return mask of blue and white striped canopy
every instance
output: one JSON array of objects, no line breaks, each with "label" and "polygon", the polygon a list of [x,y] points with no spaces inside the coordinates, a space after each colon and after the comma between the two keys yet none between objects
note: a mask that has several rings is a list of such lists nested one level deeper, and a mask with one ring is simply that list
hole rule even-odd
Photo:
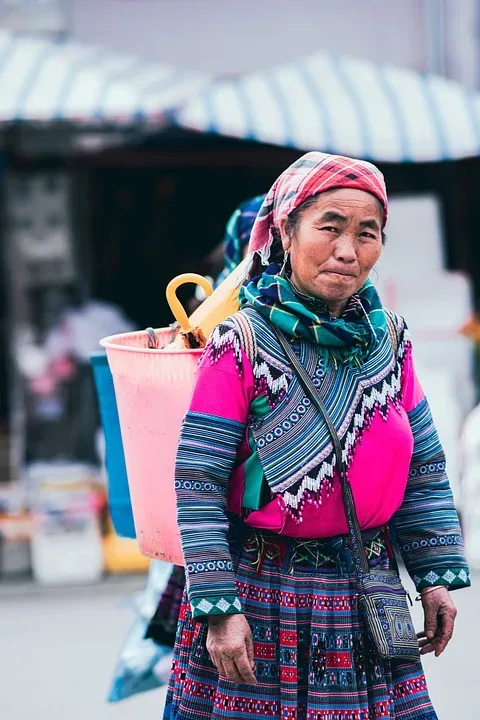
[{"label": "blue and white striped canopy", "polygon": [[324,53],[318,53],[307,58],[263,72],[255,72],[239,78],[215,82],[177,112],[177,123],[188,128],[309,151],[313,149],[386,162],[418,162],[456,159],[480,154],[480,95],[444,78]]},{"label": "blue and white striped canopy", "polygon": [[211,78],[200,73],[179,71],[171,67],[147,62],[134,57],[70,42],[57,42],[35,37],[18,36],[10,32],[0,31],[0,124],[18,121],[37,122],[66,121],[83,124],[88,123],[130,124],[139,121],[152,124],[161,123],[164,112],[178,107],[208,83]]}]

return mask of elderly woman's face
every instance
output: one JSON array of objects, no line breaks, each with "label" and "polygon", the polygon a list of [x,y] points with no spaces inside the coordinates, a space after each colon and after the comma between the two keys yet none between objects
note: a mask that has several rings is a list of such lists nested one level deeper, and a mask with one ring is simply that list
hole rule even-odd
[{"label": "elderly woman's face", "polygon": [[293,284],[303,293],[323,299],[331,308],[332,314],[343,309],[349,297],[360,289],[380,255],[382,247],[382,209],[376,198],[367,192],[354,189],[337,189],[320,194],[314,203],[303,210],[295,233],[289,233],[287,218],[280,218],[280,228],[283,248],[290,253]]}]

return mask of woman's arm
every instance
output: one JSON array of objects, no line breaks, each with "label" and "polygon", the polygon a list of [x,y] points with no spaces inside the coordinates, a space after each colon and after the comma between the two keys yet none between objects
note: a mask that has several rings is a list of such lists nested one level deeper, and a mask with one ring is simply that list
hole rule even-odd
[{"label": "woman's arm", "polygon": [[414,441],[413,453],[407,487],[402,505],[393,518],[392,527],[407,569],[419,591],[429,587],[443,586],[451,590],[470,585],[469,571],[464,554],[462,536],[450,486],[446,471],[445,458],[428,404],[416,375],[414,368],[408,332],[404,324],[401,329],[399,355],[403,364],[402,377],[403,405],[408,415]]},{"label": "woman's arm", "polygon": [[226,323],[217,330],[216,338],[225,337],[225,347],[221,353],[213,352],[210,340],[200,362],[190,407],[183,424],[176,461],[175,480],[177,497],[178,519],[186,567],[187,586],[193,617],[199,619],[215,615],[227,615],[243,612],[236,591],[234,572],[228,541],[229,524],[226,511],[229,479],[236,460],[237,452],[245,433],[249,409],[254,393],[254,382],[252,368],[240,345],[234,328]]}]

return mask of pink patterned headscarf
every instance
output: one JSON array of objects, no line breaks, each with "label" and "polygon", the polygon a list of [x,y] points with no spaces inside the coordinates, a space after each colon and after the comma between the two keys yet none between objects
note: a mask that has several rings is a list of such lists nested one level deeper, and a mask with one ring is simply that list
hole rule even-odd
[{"label": "pink patterned headscarf", "polygon": [[257,216],[252,232],[249,245],[249,254],[259,253],[264,265],[268,265],[271,247],[280,217],[290,214],[312,196],[332,189],[347,188],[359,189],[370,193],[379,200],[384,210],[384,226],[387,220],[388,208],[387,192],[383,175],[372,163],[346,157],[316,152],[309,152],[296,161],[279,176],[266,196]]}]

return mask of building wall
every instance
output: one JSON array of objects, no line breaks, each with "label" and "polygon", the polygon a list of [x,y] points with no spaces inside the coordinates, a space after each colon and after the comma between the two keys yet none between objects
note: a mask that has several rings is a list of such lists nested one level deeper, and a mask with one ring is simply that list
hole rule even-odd
[{"label": "building wall", "polygon": [[480,0],[443,0],[445,8],[445,26],[446,30],[445,45],[445,74],[449,77],[458,80],[468,87],[480,88]]},{"label": "building wall", "polygon": [[[445,74],[472,87],[477,83],[478,0],[405,0],[401,2],[377,0],[255,0],[71,0],[71,32],[76,39],[136,53],[148,59],[169,62],[181,68],[193,68],[218,74],[240,73],[287,61],[321,48],[342,54],[348,54],[420,70],[436,70],[435,55],[438,59],[438,44],[443,45]],[[443,39],[434,21],[426,19],[428,12],[434,12],[443,7]]]},{"label": "building wall", "polygon": [[66,28],[77,40],[137,54],[148,60],[169,62],[180,68],[196,68],[203,71],[229,75],[267,67],[322,49],[421,70],[431,70],[455,79],[470,87],[479,86],[478,59],[480,12],[480,0],[326,0],[194,0],[0,0],[0,26],[31,32],[61,32]]},{"label": "building wall", "polygon": [[[131,51],[151,60],[168,61],[181,68],[194,68],[219,74],[239,73],[277,64],[320,49],[387,62],[422,70],[427,69],[428,57],[424,36],[423,0],[361,0],[231,0],[72,0],[71,26],[74,37],[82,41],[109,46],[124,51]],[[471,0],[462,0],[467,5]]]}]

